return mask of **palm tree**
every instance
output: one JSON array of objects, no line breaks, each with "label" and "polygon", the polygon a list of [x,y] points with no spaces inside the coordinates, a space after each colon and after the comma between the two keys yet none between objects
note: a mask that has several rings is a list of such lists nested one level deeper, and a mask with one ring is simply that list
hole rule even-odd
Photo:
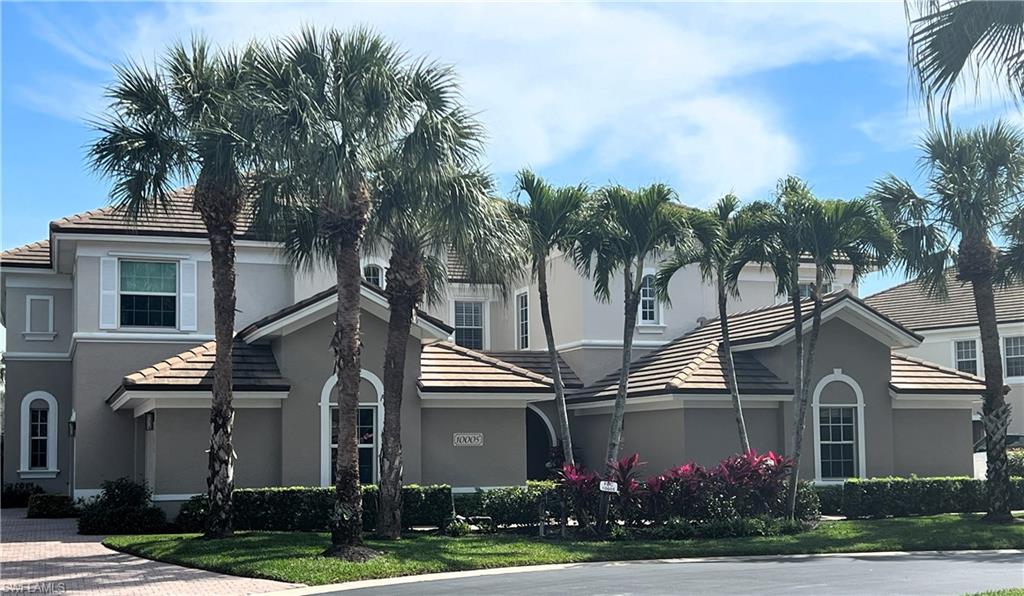
[{"label": "palm tree", "polygon": [[100,137],[88,149],[92,167],[113,179],[112,202],[130,220],[138,220],[166,206],[174,185],[194,178],[192,201],[206,228],[210,244],[216,348],[212,394],[208,487],[209,511],[204,535],[210,539],[232,535],[233,450],[232,442],[234,415],[232,403],[232,346],[235,316],[235,235],[238,217],[245,206],[245,185],[241,173],[251,161],[251,143],[246,141],[253,99],[251,86],[246,82],[245,64],[253,54],[213,53],[204,40],[196,38],[188,48],[181,44],[170,47],[162,62],[152,68],[133,63],[117,68],[117,80],[107,93],[111,100],[108,114],[95,125]]},{"label": "palm tree", "polygon": [[565,401],[564,387],[553,333],[549,301],[547,262],[552,252],[556,250],[570,255],[583,230],[584,214],[588,200],[588,190],[583,186],[554,188],[529,170],[525,169],[519,172],[517,179],[517,190],[527,196],[527,203],[511,205],[513,214],[528,230],[525,240],[530,259],[532,276],[537,280],[542,322],[544,327],[546,345],[549,357],[555,396],[555,406],[558,423],[559,440],[564,463],[574,465],[573,449]]},{"label": "palm tree", "polygon": [[262,54],[255,71],[269,101],[259,126],[266,142],[256,174],[256,216],[263,225],[273,225],[280,234],[285,252],[300,266],[313,266],[321,262],[333,263],[337,277],[335,327],[332,344],[339,422],[338,450],[335,465],[335,505],[331,521],[331,545],[326,554],[360,561],[375,554],[362,546],[362,512],[356,429],[361,362],[360,319],[360,260],[365,230],[370,215],[373,185],[378,168],[395,150],[426,157],[430,148],[419,145],[425,138],[413,129],[427,102],[418,95],[418,77],[446,77],[444,68],[422,62],[409,64],[403,52],[380,36],[361,28],[347,32],[306,30]]},{"label": "palm tree", "polygon": [[[633,191],[614,184],[597,191],[592,217],[575,250],[575,259],[580,269],[595,280],[595,296],[604,301],[611,301],[611,282],[621,272],[623,283],[624,300],[623,345],[618,385],[611,420],[605,461],[609,473],[619,454],[632,350],[645,266],[686,237],[688,230],[683,207],[674,201],[676,193],[665,184],[655,184]],[[599,529],[603,531],[606,526],[609,504],[609,493],[602,493],[599,523]]]},{"label": "palm tree", "polygon": [[952,95],[965,73],[989,71],[1006,84],[1011,94],[1018,100],[1024,97],[1024,4],[1017,2],[1005,2],[985,0],[928,0],[908,3],[911,31],[908,49],[910,62],[917,78],[920,91],[925,95],[930,111],[937,98],[941,112],[948,114]]},{"label": "palm tree", "polygon": [[676,272],[690,265],[698,265],[703,281],[715,283],[718,305],[719,323],[722,335],[720,355],[725,366],[726,380],[732,399],[741,450],[744,454],[751,450],[743,414],[731,347],[728,318],[728,296],[738,296],[738,285],[735,279],[728,278],[727,272],[744,229],[742,223],[737,218],[738,198],[732,194],[727,194],[720,199],[714,207],[705,211],[693,211],[687,214],[693,237],[691,242],[679,244],[671,256],[660,265],[656,278],[656,285],[660,299],[670,304],[669,284]]},{"label": "palm tree", "polygon": [[[931,131],[923,138],[921,164],[928,172],[928,194],[918,195],[909,183],[892,176],[876,181],[869,195],[878,204],[896,232],[899,240],[898,262],[908,276],[918,279],[930,294],[942,296],[946,291],[944,270],[955,263],[957,281],[971,284],[981,337],[985,382],[983,417],[986,432],[988,519],[994,521],[1010,521],[1010,486],[1007,466],[1006,437],[1010,413],[1005,397],[1001,347],[998,331],[993,290],[994,284],[1021,277],[1024,242],[1020,226],[1024,217],[1024,135],[1019,129],[999,122],[992,125],[968,130],[943,129]],[[1002,247],[996,246],[993,238],[1001,236],[1007,243]]]}]

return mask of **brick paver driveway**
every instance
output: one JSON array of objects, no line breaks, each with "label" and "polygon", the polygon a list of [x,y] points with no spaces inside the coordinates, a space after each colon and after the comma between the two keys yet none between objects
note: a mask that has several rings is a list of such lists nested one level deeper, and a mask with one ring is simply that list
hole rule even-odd
[{"label": "brick paver driveway", "polygon": [[42,519],[25,519],[25,509],[5,509],[0,512],[0,592],[53,593],[92,591],[118,595],[199,594],[206,596],[217,594],[246,594],[286,589],[292,585],[272,581],[242,578],[156,562],[116,552],[102,546],[100,537],[77,535],[75,519],[46,520]]}]

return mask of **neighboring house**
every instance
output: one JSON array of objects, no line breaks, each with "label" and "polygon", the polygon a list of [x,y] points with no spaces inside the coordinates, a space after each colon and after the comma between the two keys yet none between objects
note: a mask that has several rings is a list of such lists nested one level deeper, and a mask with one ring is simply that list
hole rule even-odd
[{"label": "neighboring house", "polygon": [[[955,268],[947,269],[948,298],[929,297],[926,292],[918,283],[908,282],[870,296],[865,300],[869,305],[923,336],[922,344],[901,350],[909,355],[929,360],[957,370],[984,377],[980,333],[971,286],[957,281]],[[1007,399],[1011,406],[1011,421],[1008,433],[1011,441],[1024,441],[1024,282],[995,288],[996,313],[1001,344],[1005,382],[1010,389]],[[980,420],[980,407],[976,413],[976,419]]]},{"label": "neighboring house", "polygon": [[[167,209],[130,226],[108,207],[52,222],[48,239],[0,254],[5,321],[8,331],[5,477],[80,496],[96,495],[103,480],[126,476],[148,481],[157,501],[172,504],[205,490],[211,374],[214,354],[209,245],[186,190],[178,192]],[[496,290],[468,283],[455,255],[451,258],[446,299],[417,313],[408,343],[402,434],[406,482],[449,483],[459,490],[520,484],[543,475],[555,434],[549,362],[545,354],[536,287],[526,282],[505,301]],[[829,302],[815,371],[814,432],[808,438],[808,475],[827,480],[868,474],[970,474],[970,414],[982,387],[977,378],[892,354],[891,349],[917,346],[922,338],[855,299],[849,270],[841,269]],[[242,220],[237,239],[237,333],[234,355],[236,486],[330,484],[337,426],[331,349],[335,299],[333,271],[296,272],[275,245],[251,234]],[[671,306],[657,302],[652,287],[644,291],[626,419],[625,451],[639,451],[652,471],[691,459],[710,463],[737,450],[730,403],[717,363],[714,295],[694,269],[675,276]],[[581,460],[596,468],[602,464],[613,376],[620,360],[621,304],[595,300],[591,284],[561,257],[550,260],[553,317]],[[737,359],[754,448],[783,450],[789,432],[791,401],[790,315],[788,305],[777,306],[771,274],[752,266],[742,275],[735,322]],[[381,382],[388,310],[381,287],[385,282],[386,257],[367,255],[361,296],[363,352],[358,422],[362,481],[376,481],[377,446],[382,423]]]}]

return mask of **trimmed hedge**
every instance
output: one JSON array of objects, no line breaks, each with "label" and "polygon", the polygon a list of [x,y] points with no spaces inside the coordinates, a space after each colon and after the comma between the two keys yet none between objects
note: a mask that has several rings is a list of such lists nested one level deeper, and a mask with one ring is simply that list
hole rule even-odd
[{"label": "trimmed hedge", "polygon": [[[334,487],[273,487],[254,489],[236,489],[233,494],[234,517],[233,524],[236,529],[262,531],[323,531],[329,529],[334,500]],[[403,523],[406,527],[419,526],[445,527],[446,521],[452,516],[452,494],[448,485],[405,485],[403,489]],[[202,531],[207,513],[207,499],[205,495],[197,495],[183,505],[176,521],[177,526],[184,531]],[[363,530],[371,530],[375,527],[377,507],[377,486],[366,484],[363,488]]]},{"label": "trimmed hedge", "polygon": [[23,508],[28,506],[29,499],[32,495],[41,494],[45,492],[41,487],[34,483],[28,482],[4,483],[0,497],[0,507],[5,508]]},{"label": "trimmed hedge", "polygon": [[151,492],[144,483],[138,483],[128,478],[121,478],[113,481],[104,481],[101,486],[102,490],[100,495],[82,506],[78,522],[79,534],[143,534],[164,532],[168,529],[164,511],[151,505]]},{"label": "trimmed hedge", "polygon": [[67,495],[36,494],[29,497],[26,517],[31,518],[67,518],[76,517],[78,513],[73,500]]},{"label": "trimmed hedge", "polygon": [[[913,478],[892,478],[856,479],[847,480],[842,486],[841,513],[849,518],[873,518],[980,512],[986,509],[985,481],[966,477],[951,477]],[[1024,478],[1012,478],[1011,509],[1024,509]]]},{"label": "trimmed hedge", "polygon": [[484,516],[489,516],[495,525],[503,527],[514,525],[537,525],[540,521],[542,506],[546,512],[558,509],[559,498],[556,492],[558,485],[555,481],[528,481],[525,487],[521,486],[491,489],[480,493],[481,507]]},{"label": "trimmed hedge", "polygon": [[816,485],[814,488],[820,503],[820,508],[821,514],[835,516],[842,515],[843,486],[839,484],[830,484],[828,485]]}]

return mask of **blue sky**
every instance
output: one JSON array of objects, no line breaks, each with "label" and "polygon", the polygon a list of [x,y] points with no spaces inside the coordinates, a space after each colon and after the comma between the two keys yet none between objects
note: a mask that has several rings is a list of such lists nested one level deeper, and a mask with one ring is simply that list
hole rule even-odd
[{"label": "blue sky", "polygon": [[[489,132],[487,160],[507,193],[516,170],[527,165],[558,183],[620,183],[632,186],[660,180],[674,185],[684,202],[701,206],[732,190],[746,200],[768,198],[777,178],[795,173],[808,181],[820,197],[848,198],[862,195],[873,180],[889,172],[918,181],[915,142],[927,121],[909,90],[906,56],[906,29],[902,2],[863,4],[463,4],[254,4],[250,3],[188,4],[131,3],[7,4],[2,5],[2,246],[7,248],[46,237],[49,220],[104,205],[109,183],[89,171],[83,155],[92,136],[87,121],[104,111],[103,88],[112,78],[112,65],[130,58],[151,61],[170,42],[201,32],[222,45],[290,33],[305,23],[340,26],[367,24],[392,37],[411,52],[454,64],[462,78],[467,102],[478,111]],[[954,120],[966,125],[1019,114],[1004,101],[970,98],[959,101]],[[891,275],[876,274],[861,285],[865,296],[901,280]]]}]

